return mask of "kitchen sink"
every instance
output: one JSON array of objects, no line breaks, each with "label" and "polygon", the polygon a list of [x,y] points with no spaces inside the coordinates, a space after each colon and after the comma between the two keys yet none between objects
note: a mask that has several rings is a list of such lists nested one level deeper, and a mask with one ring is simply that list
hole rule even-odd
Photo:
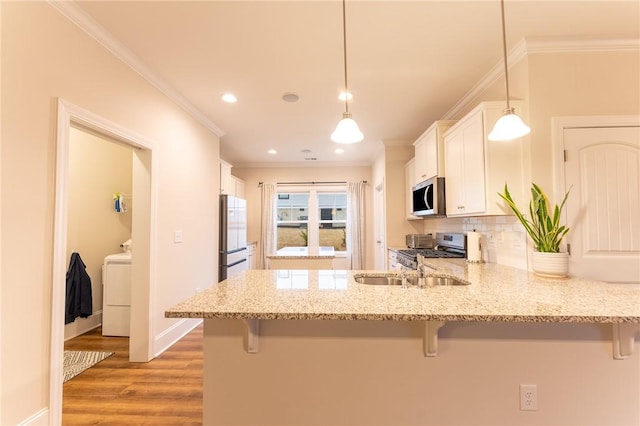
[{"label": "kitchen sink", "polygon": [[[363,276],[356,276],[355,279],[356,282],[361,284],[376,285],[402,285],[402,278],[399,276],[369,276],[365,275]],[[407,277],[407,283],[410,285],[417,285],[418,277]]]},{"label": "kitchen sink", "polygon": [[[423,278],[420,278],[416,276],[407,276],[406,279],[409,286],[422,286],[426,287],[437,286],[445,286],[468,285],[471,283],[451,277],[436,275],[428,275]],[[358,275],[353,278],[357,283],[371,285],[402,285],[402,278],[398,275],[389,276],[371,275]]]}]

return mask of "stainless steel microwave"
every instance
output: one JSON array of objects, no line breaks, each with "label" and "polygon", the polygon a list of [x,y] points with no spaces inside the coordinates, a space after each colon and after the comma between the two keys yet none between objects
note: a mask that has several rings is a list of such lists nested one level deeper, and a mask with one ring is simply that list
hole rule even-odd
[{"label": "stainless steel microwave", "polygon": [[445,182],[444,177],[433,177],[422,182],[416,185],[412,188],[412,211],[415,216],[446,216],[445,195]]}]

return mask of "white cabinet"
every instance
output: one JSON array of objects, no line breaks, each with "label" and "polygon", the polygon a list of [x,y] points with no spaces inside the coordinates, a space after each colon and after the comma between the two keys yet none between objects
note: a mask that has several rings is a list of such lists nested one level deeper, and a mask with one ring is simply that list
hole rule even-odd
[{"label": "white cabinet", "polygon": [[232,166],[228,163],[221,160],[220,163],[220,194],[232,195],[241,198],[245,198],[244,181],[232,175],[231,172]]},{"label": "white cabinet", "polygon": [[245,195],[245,185],[244,181],[236,177],[232,176],[234,183],[235,192],[235,196],[241,198],[246,198]]},{"label": "white cabinet", "polygon": [[235,195],[235,182],[231,174],[231,170],[232,166],[224,161],[220,161],[220,193],[228,195]]},{"label": "white cabinet", "polygon": [[397,251],[394,249],[388,249],[388,258],[387,267],[390,271],[396,269],[397,261]]},{"label": "white cabinet", "polygon": [[413,214],[413,195],[412,186],[414,185],[415,173],[415,159],[410,159],[405,165],[405,206],[406,218],[409,220],[414,220],[423,219]]},{"label": "white cabinet", "polygon": [[414,178],[411,185],[412,186],[425,180],[435,176],[445,176],[444,147],[443,149],[444,137],[444,133],[457,121],[447,120],[441,120],[433,123],[418,139],[414,144],[415,150],[415,166]]},{"label": "white cabinet", "polygon": [[255,242],[251,242],[247,244],[248,256],[248,265],[249,269],[258,269],[257,264],[258,259],[257,248],[257,243]]},{"label": "white cabinet", "polygon": [[[524,181],[523,142],[522,138],[507,142],[490,142],[486,137],[496,120],[500,117],[505,106],[505,102],[485,102],[476,107],[447,131],[445,135],[446,199],[446,208],[447,216],[464,216],[507,215],[512,213],[497,193],[502,191],[506,182],[516,201],[523,199],[524,189]],[[522,102],[511,102],[512,106],[520,113]]]}]

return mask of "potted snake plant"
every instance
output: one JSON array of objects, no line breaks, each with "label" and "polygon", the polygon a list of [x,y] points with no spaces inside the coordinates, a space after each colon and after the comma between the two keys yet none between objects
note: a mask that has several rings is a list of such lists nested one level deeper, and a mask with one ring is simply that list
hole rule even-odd
[{"label": "potted snake plant", "polygon": [[504,193],[498,193],[509,206],[523,226],[534,243],[534,247],[532,269],[537,275],[549,277],[568,277],[568,253],[560,251],[560,243],[569,231],[568,226],[560,224],[561,214],[569,195],[570,189],[565,195],[560,205],[556,205],[552,208],[546,195],[540,186],[532,182],[531,197],[529,208],[529,218],[525,217],[513,200],[505,183]]}]

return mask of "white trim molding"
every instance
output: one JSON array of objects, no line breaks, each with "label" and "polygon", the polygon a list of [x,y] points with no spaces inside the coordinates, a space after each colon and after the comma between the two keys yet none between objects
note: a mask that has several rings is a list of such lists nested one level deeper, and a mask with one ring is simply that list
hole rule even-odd
[{"label": "white trim molding", "polygon": [[[610,39],[580,38],[547,38],[538,37],[521,39],[508,53],[507,62],[510,69],[529,55],[534,54],[565,53],[591,53],[633,51],[640,51],[640,39],[622,39],[618,38]],[[481,79],[448,111],[444,115],[441,119],[455,119],[460,112],[470,105],[474,104],[475,100],[490,86],[505,74],[502,59]]]},{"label": "white trim molding", "polygon": [[218,137],[224,136],[225,132],[181,94],[149,67],[136,55],[128,49],[109,32],[100,25],[80,7],[72,1],[48,0],[49,4],[72,23],[76,25],[129,67],[145,79],[157,89],[182,108],[194,118]]},{"label": "white trim molding", "polygon": [[47,408],[43,408],[18,424],[18,426],[34,426],[48,424],[48,419],[49,411]]},{"label": "white trim molding", "polygon": [[178,321],[161,333],[154,337],[154,357],[158,356],[168,349],[194,329],[204,322],[202,319],[183,319]]},{"label": "white trim molding", "polygon": [[135,309],[145,321],[139,321],[136,338],[130,337],[130,358],[132,353],[139,354],[146,361],[152,359],[151,349],[152,345],[150,307],[155,276],[156,229],[157,215],[155,203],[157,196],[157,180],[150,175],[156,168],[157,155],[153,155],[154,144],[149,140],[129,130],[62,99],[58,99],[56,170],[55,191],[52,289],[50,363],[48,423],[52,425],[61,424],[62,410],[64,331],[65,290],[66,286],[68,214],[67,204],[68,192],[70,126],[79,127],[93,133],[103,135],[134,148],[134,159],[143,154],[147,159],[148,174],[146,178],[148,189],[139,200],[146,200],[142,205],[148,204],[149,215],[148,219],[139,219],[144,226],[136,226],[145,238],[137,238],[142,244],[137,244],[142,261],[148,257],[147,263],[141,262],[139,267],[146,284],[138,289],[140,302],[132,303],[132,316]]}]

